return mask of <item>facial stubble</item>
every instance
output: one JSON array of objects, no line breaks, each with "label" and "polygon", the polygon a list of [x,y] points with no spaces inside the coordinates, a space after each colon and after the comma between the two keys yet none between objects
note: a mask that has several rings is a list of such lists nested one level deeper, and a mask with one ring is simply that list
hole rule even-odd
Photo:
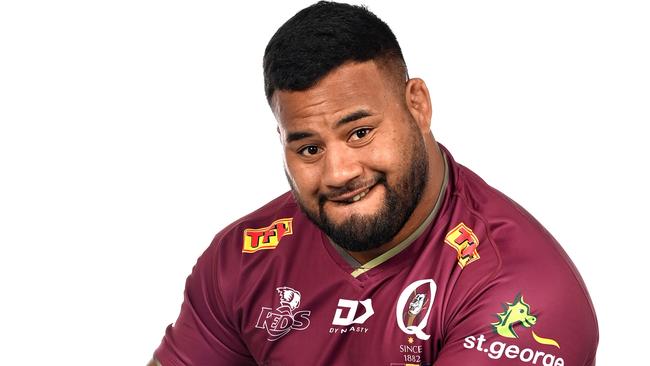
[{"label": "facial stubble", "polygon": [[[312,222],[322,230],[335,243],[346,250],[353,252],[361,252],[377,248],[393,239],[406,223],[419,203],[426,185],[428,176],[428,162],[426,149],[422,136],[414,130],[412,134],[411,143],[405,145],[412,147],[403,155],[408,165],[403,173],[394,184],[389,184],[385,173],[377,173],[374,177],[375,185],[383,185],[385,189],[385,196],[384,201],[378,212],[372,215],[353,214],[341,223],[334,223],[325,212],[325,205],[327,201],[323,196],[319,197],[318,212],[308,209],[295,188],[291,178],[287,175],[288,180],[295,198],[302,210]],[[353,187],[358,185],[351,181],[347,186]]]}]

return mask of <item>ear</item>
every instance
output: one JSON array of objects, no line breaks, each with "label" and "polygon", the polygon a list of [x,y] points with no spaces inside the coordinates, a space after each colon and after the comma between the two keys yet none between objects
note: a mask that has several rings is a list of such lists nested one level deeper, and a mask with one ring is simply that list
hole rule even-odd
[{"label": "ear", "polygon": [[407,82],[405,91],[406,105],[413,118],[414,118],[420,129],[423,134],[429,134],[432,114],[432,109],[430,95],[427,87],[424,81],[418,78],[413,78]]}]

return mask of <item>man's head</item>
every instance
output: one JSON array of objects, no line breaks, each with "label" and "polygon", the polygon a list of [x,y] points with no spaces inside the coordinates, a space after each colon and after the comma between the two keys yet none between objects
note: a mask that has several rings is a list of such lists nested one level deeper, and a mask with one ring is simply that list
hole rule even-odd
[{"label": "man's head", "polygon": [[294,195],[306,215],[341,247],[354,252],[372,250],[391,241],[407,222],[420,202],[427,182],[429,165],[427,146],[431,110],[428,91],[420,78],[407,81],[406,69],[399,46],[388,26],[365,8],[342,4],[320,2],[299,12],[278,30],[267,47],[264,59],[265,86],[268,100],[276,117],[285,153],[285,170]]},{"label": "man's head", "polygon": [[270,103],[275,90],[284,90],[301,91],[309,88],[331,71],[348,62],[361,62],[373,60],[393,74],[396,80],[403,83],[407,78],[407,70],[400,47],[395,36],[386,23],[365,8],[360,6],[321,1],[300,11],[278,29],[267,45],[263,61],[265,89],[267,99]]}]

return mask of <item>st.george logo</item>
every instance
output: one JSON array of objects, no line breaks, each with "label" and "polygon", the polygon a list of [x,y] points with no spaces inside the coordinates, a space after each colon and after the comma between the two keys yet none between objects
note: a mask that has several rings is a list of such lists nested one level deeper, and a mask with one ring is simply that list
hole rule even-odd
[{"label": "st.george logo", "polygon": [[292,218],[285,218],[274,221],[270,226],[259,228],[249,228],[244,230],[243,239],[243,247],[242,252],[247,253],[253,253],[259,250],[267,249],[275,249],[278,245],[283,237],[290,235],[292,235]]},{"label": "st.george logo", "polygon": [[[532,314],[530,308],[529,304],[524,302],[523,295],[518,294],[512,303],[503,304],[504,312],[497,314],[498,321],[491,324],[494,331],[496,333],[503,337],[510,338],[519,338],[519,335],[515,331],[514,327],[519,324],[526,328],[530,328],[537,323],[537,317]],[[540,344],[551,345],[560,348],[559,344],[554,339],[540,337],[532,330],[532,337]]]},{"label": "st.george logo", "polygon": [[409,335],[414,335],[421,340],[428,340],[431,336],[425,333],[424,329],[427,325],[435,296],[437,287],[435,283],[432,279],[422,279],[414,282],[407,286],[402,292],[399,297],[396,308],[396,316],[398,327],[405,333]]},{"label": "st.george logo", "polygon": [[261,329],[265,329],[269,335],[268,340],[273,341],[278,340],[292,330],[304,330],[309,326],[310,322],[309,318],[311,311],[304,310],[302,311],[294,311],[299,307],[301,298],[300,292],[292,288],[284,286],[276,289],[280,298],[280,305],[274,310],[271,308],[263,307],[255,327]]},{"label": "st.george logo", "polygon": [[502,338],[517,340],[524,329],[534,327],[538,322],[538,317],[532,313],[530,305],[525,302],[522,294],[517,294],[513,302],[503,304],[503,312],[496,314],[497,321],[490,324],[494,335],[486,337],[483,333],[476,336],[469,336],[464,339],[463,348],[472,349],[484,354],[489,358],[495,360],[510,359],[519,360],[521,365],[526,364],[550,366],[565,366],[564,359],[556,354],[552,347],[560,349],[559,343],[555,339],[541,337],[531,330],[532,338],[540,344],[548,346],[539,349],[524,347],[518,344],[511,344],[504,342]]}]

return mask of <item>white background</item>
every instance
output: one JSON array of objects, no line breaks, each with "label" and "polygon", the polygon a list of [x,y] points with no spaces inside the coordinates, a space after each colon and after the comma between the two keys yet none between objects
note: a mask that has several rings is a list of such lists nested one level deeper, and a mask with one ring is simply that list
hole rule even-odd
[{"label": "white background", "polygon": [[[0,7],[0,363],[8,365],[145,365],[161,338],[166,325],[176,320],[185,280],[195,261],[220,228],[287,190],[275,125],[263,95],[261,65],[264,47],[276,28],[307,3],[301,1],[242,3],[147,1],[5,1]],[[447,146],[457,159],[527,208],[558,238],[579,268],[589,288],[600,321],[599,365],[640,365],[648,347],[646,294],[648,287],[648,137],[650,89],[650,13],[645,1],[516,1],[365,2],[392,27],[402,45],[411,75],[424,78],[430,89],[434,107],[432,129],[437,139]]]}]

